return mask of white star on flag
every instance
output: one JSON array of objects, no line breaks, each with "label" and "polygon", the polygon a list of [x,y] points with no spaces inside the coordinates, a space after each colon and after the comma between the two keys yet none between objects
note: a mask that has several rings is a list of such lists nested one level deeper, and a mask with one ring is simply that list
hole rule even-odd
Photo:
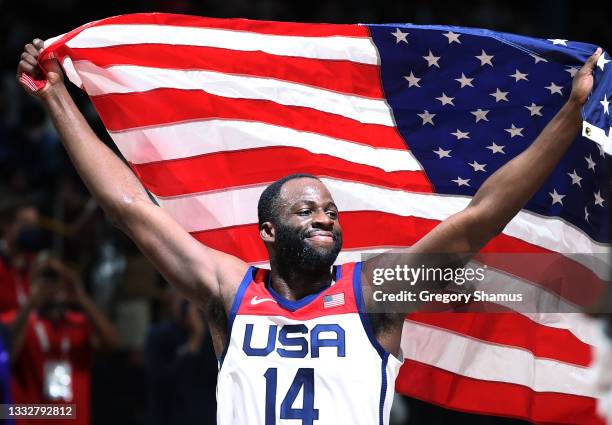
[{"label": "white star on flag", "polygon": [[503,146],[496,145],[496,143],[492,141],[492,145],[486,147],[492,151],[492,154],[499,153],[505,154],[505,152],[503,150],[505,146],[501,145]]},{"label": "white star on flag", "polygon": [[443,150],[440,146],[437,150],[432,151],[437,154],[439,157],[439,159],[446,157],[449,157],[450,159],[451,155],[450,154],[451,150]]},{"label": "white star on flag", "polygon": [[602,53],[597,62],[597,66],[603,71],[605,66],[610,60],[605,59],[605,53]]},{"label": "white star on flag", "polygon": [[421,87],[419,83],[419,81],[422,79],[415,76],[414,75],[412,71],[411,71],[409,75],[403,77],[408,81],[409,87],[417,86],[415,87]]},{"label": "white star on flag", "polygon": [[586,166],[594,171],[595,171],[595,165],[596,165],[594,161],[592,159],[590,154],[588,157],[585,157],[585,161],[586,159],[588,166]]},{"label": "white star on flag", "polygon": [[536,64],[540,62],[548,62],[547,60],[541,57],[534,54],[530,54],[531,57],[533,57]]},{"label": "white star on flag", "polygon": [[598,149],[601,157],[605,157],[605,151],[603,146],[599,144],[597,144]]},{"label": "white star on flag", "polygon": [[469,188],[470,184],[469,183],[470,179],[462,179],[462,178],[458,176],[456,180],[450,180],[454,182],[459,186],[468,186]]},{"label": "white star on flag", "polygon": [[566,196],[558,193],[557,193],[556,189],[553,189],[553,192],[549,192],[549,194],[552,198],[552,205],[556,204],[557,203],[563,205],[562,199]]},{"label": "white star on flag", "polygon": [[510,133],[510,137],[512,138],[516,136],[520,136],[523,137],[522,130],[525,128],[518,128],[513,124],[512,123],[511,128],[504,129],[509,133]]},{"label": "white star on flag", "polygon": [[398,28],[397,27],[395,33],[391,33],[396,39],[396,44],[397,44],[403,41],[404,42],[408,44],[407,38],[406,38],[409,33],[405,32],[403,32]]},{"label": "white star on flag", "polygon": [[457,132],[449,133],[453,135],[458,139],[456,140],[465,139],[469,139],[469,132],[462,132],[461,130],[457,129],[456,131]]},{"label": "white star on flag", "polygon": [[589,221],[588,218],[589,214],[586,206],[584,209],[585,215],[585,219],[584,217],[585,221],[589,222],[587,221]]},{"label": "white star on flag", "polygon": [[601,101],[600,102],[602,105],[604,109],[604,112],[605,114],[609,114],[609,103],[610,103],[607,99],[607,94],[604,94],[604,99]]},{"label": "white star on flag", "polygon": [[539,106],[532,102],[530,106],[526,106],[524,107],[530,111],[530,116],[535,116],[533,115],[542,116],[541,110],[543,106]]},{"label": "white star on flag", "polygon": [[464,75],[464,73],[462,73],[460,78],[456,78],[455,81],[457,81],[461,84],[461,88],[463,88],[466,86],[474,87],[472,83],[472,80],[473,82],[474,78],[469,78]]},{"label": "white star on flag", "polygon": [[467,164],[470,165],[474,170],[474,172],[481,171],[486,172],[485,168],[487,164],[481,164],[477,163],[474,159],[473,163],[471,163]]},{"label": "white star on flag", "polygon": [[423,120],[422,125],[429,124],[430,124],[433,126],[435,126],[433,119],[434,118],[436,114],[432,114],[430,113],[426,110],[423,110],[425,111],[421,114],[416,114]]},{"label": "white star on flag", "polygon": [[497,88],[495,93],[490,93],[491,96],[495,97],[496,101],[496,103],[502,100],[507,101],[508,101],[507,96],[508,92],[504,92]]},{"label": "white star on flag", "polygon": [[571,178],[573,186],[575,184],[581,187],[581,183],[579,182],[583,179],[577,173],[575,169],[574,169],[572,173],[567,173],[567,175]]},{"label": "white star on flag", "polygon": [[487,55],[487,54],[483,49],[481,55],[475,56],[475,57],[479,59],[481,63],[481,66],[484,66],[486,64],[491,65],[489,66],[493,67],[492,61],[493,55]]},{"label": "white star on flag", "polygon": [[443,34],[448,39],[448,43],[451,44],[452,42],[456,42],[460,44],[461,44],[461,41],[459,39],[460,34],[455,33],[451,31],[448,32]]},{"label": "white star on flag", "polygon": [[437,56],[434,56],[431,50],[429,50],[429,54],[427,56],[423,56],[423,57],[428,63],[428,67],[435,66],[439,68],[440,68],[438,61],[441,58]]},{"label": "white star on flag", "polygon": [[517,68],[515,72],[515,73],[508,76],[515,78],[515,82],[519,82],[517,81],[522,80],[528,81],[527,76],[529,75],[525,73],[521,73]]},{"label": "white star on flag", "polygon": [[437,100],[441,101],[442,105],[450,105],[454,106],[453,99],[454,101],[454,97],[449,97],[443,92],[441,96],[436,98]]},{"label": "white star on flag", "polygon": [[565,71],[569,73],[572,78],[575,76],[579,69],[578,67],[570,67],[565,69]]},{"label": "white star on flag", "polygon": [[595,205],[597,205],[603,207],[604,200],[599,190],[598,192],[594,194],[595,198]]},{"label": "white star on flag", "polygon": [[475,115],[476,123],[477,123],[482,120],[489,121],[486,115],[491,111],[487,110],[483,110],[479,108],[479,109],[475,111],[471,111],[471,114]]},{"label": "white star on flag", "polygon": [[562,45],[567,47],[567,46],[566,42],[569,40],[563,39],[547,39],[553,43],[553,45]]},{"label": "white star on flag", "polygon": [[551,95],[555,93],[562,95],[562,86],[558,86],[553,82],[551,82],[551,84],[545,88],[549,90]]}]

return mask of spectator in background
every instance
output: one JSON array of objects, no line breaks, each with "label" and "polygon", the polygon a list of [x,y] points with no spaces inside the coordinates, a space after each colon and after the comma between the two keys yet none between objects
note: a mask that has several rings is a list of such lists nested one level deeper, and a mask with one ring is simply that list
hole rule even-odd
[{"label": "spectator in background", "polygon": [[[54,421],[54,424],[86,425],[90,423],[90,395],[92,356],[94,348],[115,349],[119,344],[118,335],[114,327],[97,308],[85,292],[79,275],[55,259],[49,259],[36,266],[32,273],[31,293],[25,304],[18,311],[4,313],[3,322],[11,323],[10,361],[12,366],[12,390],[14,403],[68,403],[76,405],[76,420]],[[17,420],[18,424],[39,423],[35,420]]]},{"label": "spectator in background", "polygon": [[174,289],[168,288],[167,295],[172,318],[154,325],[150,328],[145,347],[145,370],[148,394],[147,407],[147,425],[192,425],[196,423],[203,425],[216,424],[216,396],[215,387],[217,371],[217,364],[207,328],[200,312],[194,305],[185,300]]},{"label": "spectator in background", "polygon": [[[0,404],[10,404],[12,400],[10,393],[10,380],[9,359],[9,355],[7,346],[8,338],[8,330],[4,325],[0,324]],[[14,425],[14,420],[5,420],[3,423],[7,425]]]},{"label": "spectator in background", "polygon": [[25,205],[14,208],[8,215],[7,223],[2,232],[3,237],[0,246],[0,313],[19,308],[25,304],[29,291],[29,281],[28,272],[34,259],[42,245],[42,232],[39,226],[39,213],[37,208],[31,205]]}]

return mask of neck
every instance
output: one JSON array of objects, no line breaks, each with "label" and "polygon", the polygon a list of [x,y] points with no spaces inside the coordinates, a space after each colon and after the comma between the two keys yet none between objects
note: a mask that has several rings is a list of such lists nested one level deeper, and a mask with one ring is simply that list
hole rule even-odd
[{"label": "neck", "polygon": [[330,285],[333,279],[332,271],[331,267],[321,271],[306,271],[296,268],[280,267],[278,263],[271,261],[270,285],[280,295],[289,300],[295,301],[314,293]]}]

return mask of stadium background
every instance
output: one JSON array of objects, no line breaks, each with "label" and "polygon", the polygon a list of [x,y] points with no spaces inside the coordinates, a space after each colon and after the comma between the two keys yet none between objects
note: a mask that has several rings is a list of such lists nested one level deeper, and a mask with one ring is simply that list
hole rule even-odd
[{"label": "stadium background", "polygon": [[[32,203],[40,209],[45,235],[45,247],[54,251],[82,272],[88,292],[118,328],[123,343],[119,350],[96,356],[92,373],[92,424],[106,424],[116,420],[128,424],[153,424],[150,406],[170,395],[152,387],[159,385],[146,366],[150,353],[146,354],[145,345],[152,326],[172,317],[172,294],[168,294],[167,286],[130,242],[106,220],[78,179],[41,107],[27,98],[15,82],[14,73],[23,45],[35,37],[46,38],[60,34],[92,20],[125,13],[155,11],[217,17],[230,17],[307,22],[366,23],[400,22],[427,23],[480,27],[546,38],[562,38],[599,44],[609,51],[612,46],[612,35],[605,14],[597,12],[595,3],[565,0],[452,2],[439,0],[401,1],[394,0],[373,2],[363,0],[345,1],[216,0],[202,1],[174,0],[105,2],[68,0],[42,0],[35,3],[0,0],[1,67],[0,117],[0,228],[6,228],[8,218],[4,213],[16,205]],[[413,400],[405,399],[396,424],[517,424],[522,422],[507,419],[484,417],[448,411]],[[198,381],[205,383],[200,396],[208,400],[214,398],[215,372],[216,365],[209,345],[206,341],[199,361],[206,363],[198,372]],[[104,141],[111,142],[85,95],[72,88],[75,98],[92,126]],[[202,424],[210,415],[211,405],[201,400]],[[176,382],[186,391],[199,384],[192,380]]]}]

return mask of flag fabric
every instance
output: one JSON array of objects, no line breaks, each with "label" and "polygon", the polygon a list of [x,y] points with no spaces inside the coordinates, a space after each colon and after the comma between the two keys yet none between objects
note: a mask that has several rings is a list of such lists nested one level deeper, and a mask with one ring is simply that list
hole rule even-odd
[{"label": "flag fabric", "polygon": [[[253,263],[265,263],[268,257],[257,231],[256,202],[267,184],[294,171],[319,175],[338,204],[345,238],[339,262],[358,260],[362,253],[412,245],[443,220],[466,207],[482,181],[528,146],[569,97],[572,78],[596,46],[560,39],[536,39],[478,29],[436,26],[308,24],[216,19],[154,13],[118,16],[90,23],[46,42],[43,57],[57,57],[72,82],[86,90],[112,138],[153,198],[198,241]],[[449,408],[554,423],[601,423],[595,413],[595,392],[586,384],[593,340],[590,326],[580,315],[511,313],[501,314],[413,314],[407,318],[402,343],[405,364],[395,386],[402,393]],[[583,112],[585,128],[541,189],[484,252],[552,253],[573,264],[567,253],[605,253],[608,248],[609,191],[604,184],[612,147],[609,100],[612,96],[612,74],[609,53],[602,54],[595,71],[596,86]]]}]

